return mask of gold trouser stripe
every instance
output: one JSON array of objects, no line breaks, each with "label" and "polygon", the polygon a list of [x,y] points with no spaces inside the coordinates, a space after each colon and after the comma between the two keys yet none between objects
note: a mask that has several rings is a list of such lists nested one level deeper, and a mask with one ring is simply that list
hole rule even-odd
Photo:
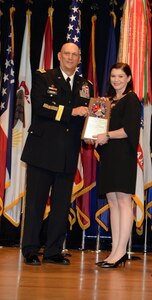
[{"label": "gold trouser stripe", "polygon": [[61,118],[63,113],[64,107],[63,105],[59,105],[58,111],[57,111],[55,119],[56,121],[60,121]]}]

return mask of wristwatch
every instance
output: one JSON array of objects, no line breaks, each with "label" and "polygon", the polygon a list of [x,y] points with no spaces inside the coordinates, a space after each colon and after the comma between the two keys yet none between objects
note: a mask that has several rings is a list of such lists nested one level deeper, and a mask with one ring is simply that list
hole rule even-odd
[{"label": "wristwatch", "polygon": [[107,133],[106,135],[107,139],[110,139],[110,136],[108,132]]}]

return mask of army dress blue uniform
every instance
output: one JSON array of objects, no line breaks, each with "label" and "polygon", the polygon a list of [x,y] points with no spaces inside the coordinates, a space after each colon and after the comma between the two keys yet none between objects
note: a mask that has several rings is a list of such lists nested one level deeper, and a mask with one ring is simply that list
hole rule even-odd
[{"label": "army dress blue uniform", "polygon": [[27,163],[27,180],[26,203],[25,220],[22,247],[22,252],[25,257],[30,253],[37,254],[39,247],[39,236],[41,227],[46,204],[50,190],[51,188],[51,212],[49,216],[47,239],[43,256],[48,257],[61,253],[67,228],[67,219],[74,178],[77,166],[78,156],[81,144],[81,134],[84,122],[84,117],[78,116],[72,116],[72,109],[81,106],[88,106],[90,98],[93,96],[93,85],[75,72],[72,91],[70,90],[68,85],[62,74],[60,67],[52,70],[38,70],[34,76],[31,94],[32,106],[32,121],[22,155],[21,160]]}]

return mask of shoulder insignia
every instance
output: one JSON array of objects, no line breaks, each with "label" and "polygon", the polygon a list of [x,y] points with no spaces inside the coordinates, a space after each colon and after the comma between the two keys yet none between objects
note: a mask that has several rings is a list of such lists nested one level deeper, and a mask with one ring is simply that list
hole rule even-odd
[{"label": "shoulder insignia", "polygon": [[44,69],[40,69],[36,70],[39,71],[41,73],[46,73],[46,70]]}]

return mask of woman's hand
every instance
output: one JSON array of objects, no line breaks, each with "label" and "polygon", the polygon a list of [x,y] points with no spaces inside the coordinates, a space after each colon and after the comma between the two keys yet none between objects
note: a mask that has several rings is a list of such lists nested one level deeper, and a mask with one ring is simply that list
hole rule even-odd
[{"label": "woman's hand", "polygon": [[95,138],[95,147],[96,149],[98,145],[102,145],[101,146],[107,143],[109,138],[108,139],[107,133],[101,133],[103,134],[94,135],[93,138]]}]

